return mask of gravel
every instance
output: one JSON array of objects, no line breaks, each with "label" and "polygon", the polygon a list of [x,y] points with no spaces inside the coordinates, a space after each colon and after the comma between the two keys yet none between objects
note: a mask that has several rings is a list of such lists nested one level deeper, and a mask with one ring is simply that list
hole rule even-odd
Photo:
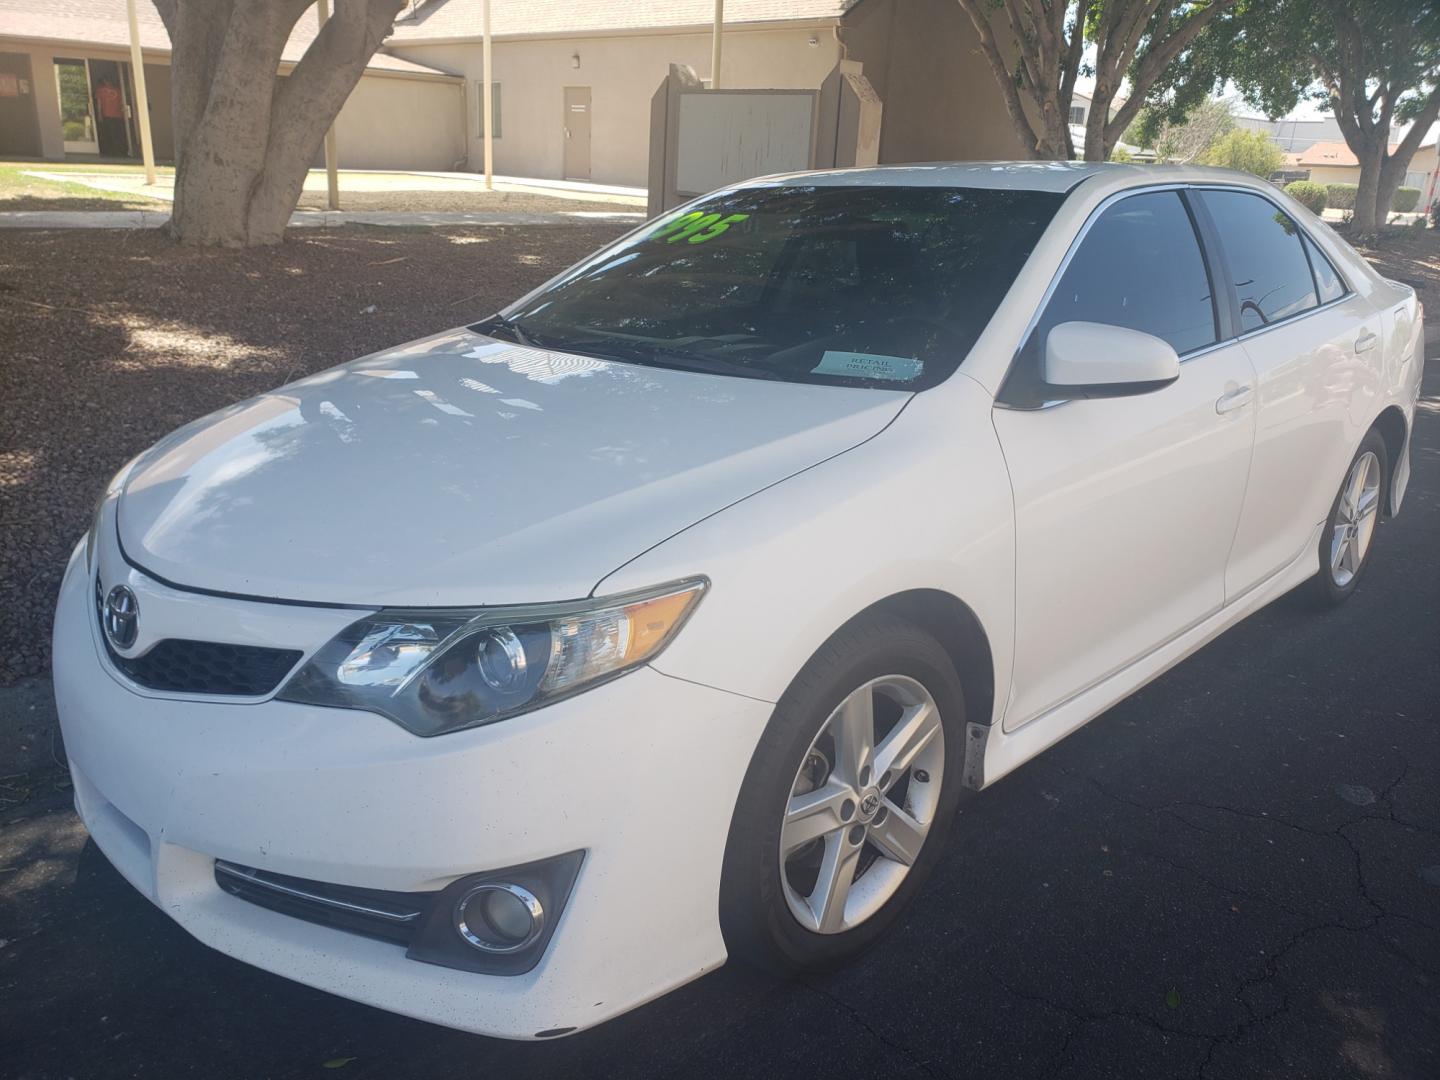
[{"label": "gravel", "polygon": [[6,231],[0,241],[0,613],[0,687],[48,669],[51,614],[63,566],[72,546],[88,526],[95,498],[121,464],[178,425],[307,373],[488,314],[628,228],[606,224],[535,228],[307,230],[277,247],[243,252],[180,248],[158,232]]}]

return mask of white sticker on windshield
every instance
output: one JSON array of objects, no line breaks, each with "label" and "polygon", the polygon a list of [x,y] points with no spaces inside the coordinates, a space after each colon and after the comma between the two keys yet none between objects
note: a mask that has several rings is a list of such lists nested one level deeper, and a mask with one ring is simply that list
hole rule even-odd
[{"label": "white sticker on windshield", "polygon": [[818,365],[812,369],[812,373],[895,381],[910,381],[919,377],[923,371],[923,361],[913,358],[845,351],[827,350]]}]

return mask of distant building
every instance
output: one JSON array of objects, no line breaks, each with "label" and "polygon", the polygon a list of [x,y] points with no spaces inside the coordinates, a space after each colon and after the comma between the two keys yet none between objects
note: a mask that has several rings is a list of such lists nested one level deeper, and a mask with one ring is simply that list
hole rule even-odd
[{"label": "distant building", "polygon": [[[131,65],[126,0],[0,0],[0,156],[48,159],[139,160],[140,150]],[[466,156],[461,108],[464,80],[452,73],[380,52],[373,57],[335,122],[342,163],[350,168],[420,168],[442,171],[456,167]],[[169,36],[151,0],[139,0],[137,12],[154,149],[158,160],[173,159]],[[302,15],[285,49],[278,72],[284,76],[297,64],[318,28],[317,16],[310,10]]]},{"label": "distant building", "polygon": [[[1305,150],[1296,154],[1294,168],[1306,172],[1305,178],[1315,182],[1327,184],[1358,184],[1360,170],[1357,158],[1345,142],[1316,142]],[[1428,207],[1437,198],[1437,180],[1440,176],[1440,158],[1437,154],[1436,131],[1432,130],[1422,142],[1408,166],[1408,170],[1402,182],[1403,186],[1415,188],[1421,192],[1419,208]],[[1389,149],[1393,151],[1397,148],[1393,143]]]},{"label": "distant building", "polygon": [[1264,132],[1281,151],[1288,154],[1307,150],[1318,142],[1327,141],[1343,141],[1343,136],[1336,120],[1331,116],[1308,119],[1291,119],[1271,120],[1257,117],[1241,116],[1236,118],[1236,125],[1247,130]]}]

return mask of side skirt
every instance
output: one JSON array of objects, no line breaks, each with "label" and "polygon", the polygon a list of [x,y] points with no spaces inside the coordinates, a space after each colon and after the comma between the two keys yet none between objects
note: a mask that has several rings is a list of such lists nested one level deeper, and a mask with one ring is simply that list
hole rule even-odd
[{"label": "side skirt", "polygon": [[1317,550],[1323,523],[1315,527],[1310,539],[1292,563],[1194,627],[1137,660],[1128,667],[1007,733],[998,722],[988,727],[970,723],[969,728],[982,728],[982,732],[967,731],[967,760],[964,778],[967,788],[986,788],[1190,656],[1236,623],[1313,576],[1318,571]]}]

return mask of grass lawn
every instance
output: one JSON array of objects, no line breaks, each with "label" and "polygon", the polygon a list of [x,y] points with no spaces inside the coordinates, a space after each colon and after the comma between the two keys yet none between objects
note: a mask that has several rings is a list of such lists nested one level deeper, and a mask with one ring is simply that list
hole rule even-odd
[{"label": "grass lawn", "polygon": [[[28,171],[128,174],[141,172],[140,167],[47,162],[25,163],[0,162],[0,211],[58,210],[63,211],[154,210],[168,211],[169,203],[141,195],[102,191],[79,183],[56,181],[25,175]],[[164,172],[174,172],[167,167]]]}]

